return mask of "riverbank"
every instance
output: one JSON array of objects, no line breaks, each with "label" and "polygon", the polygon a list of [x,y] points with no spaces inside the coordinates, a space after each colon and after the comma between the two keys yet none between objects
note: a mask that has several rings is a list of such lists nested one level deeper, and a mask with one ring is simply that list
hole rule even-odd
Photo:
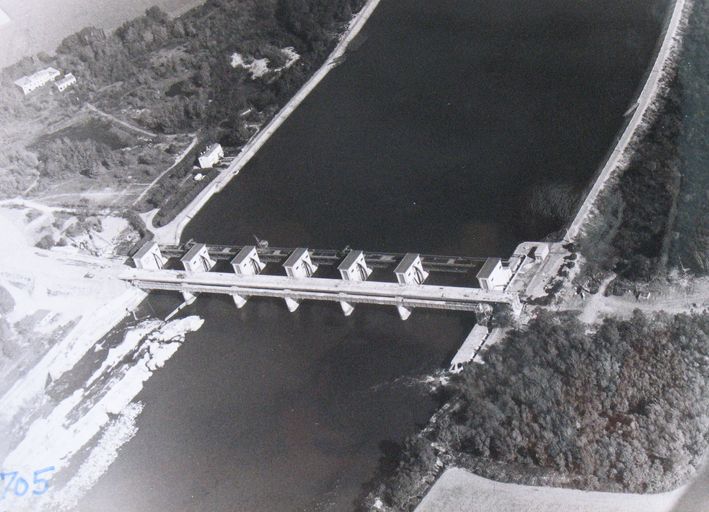
[{"label": "riverbank", "polygon": [[248,143],[243,147],[227,169],[221,172],[217,178],[206,187],[169,223],[159,228],[152,228],[156,238],[160,243],[171,244],[179,243],[182,232],[191,219],[198,213],[211,197],[222,190],[241,170],[253,157],[257,152],[325,77],[344,55],[348,46],[357,36],[379,4],[381,0],[368,0],[350,23],[348,30],[342,35],[338,44],[322,66],[318,70],[301,88],[266,126]]},{"label": "riverbank", "polygon": [[567,229],[563,240],[567,242],[576,241],[593,217],[599,196],[613,179],[627,166],[634,150],[633,146],[643,135],[652,121],[659,98],[665,93],[666,82],[676,69],[678,54],[682,45],[682,36],[693,5],[692,0],[676,0],[662,43],[646,81],[634,105],[633,115],[626,125],[620,137],[601,168],[592,186]]},{"label": "riverbank", "polygon": [[[107,216],[83,234],[66,228],[76,222],[76,216],[64,210],[25,201],[4,201],[0,207],[0,226],[5,250],[0,256],[0,332],[2,340],[2,393],[0,397],[0,458],[4,468],[19,472],[23,477],[42,467],[54,468],[48,476],[53,492],[29,498],[8,493],[3,504],[13,510],[74,510],[77,501],[98,479],[117,456],[118,449],[137,432],[136,421],[143,404],[134,400],[146,381],[179,349],[187,334],[200,328],[203,321],[194,315],[169,322],[143,316],[147,313],[137,309],[148,294],[117,279],[125,258],[109,254],[129,231],[124,220]],[[53,236],[69,236],[73,244],[48,250],[35,247],[34,241],[50,235],[53,229]]]},{"label": "riverbank", "polygon": [[21,2],[10,0],[0,0],[0,12],[4,11],[9,19],[5,25],[0,14],[0,36],[3,42],[3,49],[0,53],[0,68],[11,65],[21,58],[41,52],[53,53],[57,46],[63,39],[87,26],[92,26],[112,31],[126,21],[141,15],[151,6],[156,5],[172,16],[176,17],[201,4],[205,0],[124,0],[117,9],[111,0],[70,0],[60,3],[44,0],[28,0]]}]

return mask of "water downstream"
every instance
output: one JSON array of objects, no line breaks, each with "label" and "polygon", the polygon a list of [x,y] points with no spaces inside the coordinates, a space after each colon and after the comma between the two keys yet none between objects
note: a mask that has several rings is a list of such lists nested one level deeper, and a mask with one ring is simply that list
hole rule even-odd
[{"label": "water downstream", "polygon": [[[562,227],[559,220],[529,214],[530,188],[584,189],[611,143],[651,56],[659,35],[665,3],[642,0],[517,1],[505,0],[384,0],[363,31],[361,45],[323,81],[242,172],[194,218],[183,236],[213,243],[250,243],[254,234],[277,245],[462,254],[507,256],[519,241],[540,238]],[[253,299],[239,312],[227,297],[201,297],[186,313],[204,316],[206,323],[150,381],[138,398],[147,405],[138,422],[139,432],[83,502],[81,511],[245,511],[348,510],[376,469],[382,448],[401,441],[426,421],[436,406],[421,380],[446,364],[473,324],[472,317],[454,313],[417,311],[402,323],[393,309],[358,306],[352,317],[344,318],[337,304],[305,303],[292,315],[279,300]],[[150,299],[160,312],[177,303],[175,296],[155,295]]]}]

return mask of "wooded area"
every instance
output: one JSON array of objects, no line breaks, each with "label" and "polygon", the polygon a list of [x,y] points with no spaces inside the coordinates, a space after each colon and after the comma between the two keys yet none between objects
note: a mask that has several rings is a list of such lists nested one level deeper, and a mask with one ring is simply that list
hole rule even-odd
[{"label": "wooded area", "polygon": [[705,30],[709,19],[709,3],[705,0],[699,0],[695,4],[684,39],[677,72],[668,85],[668,90],[650,128],[638,144],[628,167],[600,199],[600,215],[581,241],[580,250],[589,262],[588,272],[613,270],[623,279],[629,281],[647,281],[668,270],[668,265],[702,275],[709,272],[709,139],[709,120],[705,114],[709,109],[709,85],[706,80],[709,73],[709,35]]},{"label": "wooded area", "polygon": [[[200,132],[204,140],[218,140],[228,149],[242,145],[283,106],[323,61],[354,12],[364,4],[361,0],[209,0],[179,18],[171,19],[157,7],[149,8],[145,15],[127,22],[112,33],[89,27],[65,39],[58,48],[55,56],[42,54],[33,59],[27,58],[4,70],[0,76],[0,123],[13,143],[0,159],[0,185],[6,194],[19,194],[37,178],[56,177],[57,172],[84,172],[85,178],[100,174],[124,157],[102,141],[76,141],[70,137],[56,138],[40,152],[34,150],[37,136],[47,136],[46,127],[59,122],[66,123],[87,101],[110,114],[161,135]],[[57,94],[50,85],[24,98],[12,82],[20,76],[49,65],[63,71],[71,71],[79,82],[64,94]],[[255,78],[246,68],[231,65],[232,56],[237,52],[251,63],[256,59],[268,59],[267,72]],[[298,58],[292,65],[285,67],[287,48],[293,48]],[[140,169],[124,168],[123,175],[143,175]],[[159,184],[154,189],[158,194],[163,185]],[[66,157],[78,151],[76,159]],[[156,165],[155,174],[163,170]]]},{"label": "wooded area", "polygon": [[687,268],[699,274],[709,274],[709,119],[706,114],[709,110],[709,83],[706,78],[709,74],[709,34],[706,29],[709,23],[709,2],[705,0],[696,0],[686,36],[678,72],[678,80],[682,86],[682,101],[680,115],[682,130],[678,142],[678,148],[681,164],[681,180],[670,254],[671,261],[675,266]]},{"label": "wooded area", "polygon": [[649,318],[638,312],[629,320],[606,319],[593,333],[573,315],[542,312],[524,328],[512,331],[505,341],[493,346],[484,354],[484,364],[469,365],[449,384],[447,405],[423,434],[408,440],[395,476],[368,496],[370,507],[374,496],[382,497],[393,510],[411,510],[425,492],[438,468],[435,459],[473,469],[477,474],[498,480],[617,491],[654,492],[671,489],[683,483],[700,463],[709,443],[709,315],[659,315]]}]

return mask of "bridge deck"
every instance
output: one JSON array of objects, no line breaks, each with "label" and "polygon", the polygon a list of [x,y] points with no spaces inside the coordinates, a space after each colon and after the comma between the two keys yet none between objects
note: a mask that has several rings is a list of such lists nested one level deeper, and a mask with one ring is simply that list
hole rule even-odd
[{"label": "bridge deck", "polygon": [[[481,257],[455,256],[421,255],[423,268],[428,271],[466,273],[481,266],[487,258]],[[310,249],[312,262],[317,265],[334,266],[338,265],[346,255],[349,250],[323,249]],[[395,265],[404,257],[404,253],[370,252],[365,251],[364,255],[368,265],[373,268],[387,268]],[[256,248],[261,261],[269,263],[283,263],[292,252],[294,248],[265,247],[267,248]],[[230,260],[241,250],[243,246],[207,244],[208,250],[211,257],[216,260]],[[160,248],[163,255],[169,258],[180,258],[196,243],[191,240],[184,244],[178,245],[161,245]]]},{"label": "bridge deck", "polygon": [[368,281],[350,281],[334,279],[314,278],[296,279],[283,276],[262,275],[250,276],[215,272],[193,273],[171,270],[142,270],[130,269],[122,273],[120,278],[144,289],[169,290],[192,293],[212,293],[238,295],[243,297],[258,296],[349,302],[425,308],[473,311],[478,303],[509,303],[515,310],[519,303],[516,294],[471,288],[430,285],[402,285],[395,283]]}]

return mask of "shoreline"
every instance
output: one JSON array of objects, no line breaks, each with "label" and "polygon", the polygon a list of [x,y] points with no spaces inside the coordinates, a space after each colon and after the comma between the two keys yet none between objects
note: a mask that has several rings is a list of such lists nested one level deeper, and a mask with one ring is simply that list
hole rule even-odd
[{"label": "shoreline", "polygon": [[150,226],[146,226],[155,236],[155,240],[164,244],[178,244],[183,231],[191,219],[200,211],[213,195],[221,191],[242,169],[285,121],[338,63],[339,59],[343,56],[349,45],[359,33],[379,4],[381,0],[368,0],[350,22],[348,29],[340,37],[338,44],[321,66],[262,130],[242,148],[230,165],[200,192],[174,219],[164,226],[157,228]]},{"label": "shoreline", "polygon": [[[68,0],[60,7],[47,0],[30,0],[25,4],[13,5],[10,0],[0,0],[0,28],[6,46],[0,57],[0,70],[12,66],[23,59],[45,52],[51,55],[55,54],[58,46],[67,37],[88,26],[96,26],[108,32],[114,31],[127,21],[143,14],[152,6],[158,6],[172,18],[178,18],[193,8],[203,4],[206,0],[130,0],[123,5],[123,10],[112,9],[111,0],[95,0],[90,3],[83,0]],[[38,30],[42,34],[38,37],[28,38],[27,34],[31,29]],[[7,14],[7,21],[3,23],[3,11]]]},{"label": "shoreline", "polygon": [[623,129],[622,134],[606,158],[591,187],[561,239],[565,242],[576,241],[596,212],[596,203],[600,195],[612,177],[626,167],[633,151],[632,145],[648,126],[647,118],[653,115],[652,110],[661,96],[664,81],[671,73],[675,67],[677,55],[682,45],[682,30],[685,26],[693,4],[691,0],[676,0],[663,40],[647,79],[633,105],[634,109],[633,116]]}]

